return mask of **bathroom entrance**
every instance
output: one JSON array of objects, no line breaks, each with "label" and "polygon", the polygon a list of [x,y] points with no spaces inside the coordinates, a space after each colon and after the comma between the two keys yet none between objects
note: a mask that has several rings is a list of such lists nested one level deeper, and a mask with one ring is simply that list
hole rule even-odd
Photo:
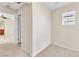
[{"label": "bathroom entrance", "polygon": [[10,14],[6,13],[0,13],[0,44],[4,44],[8,43],[15,44],[17,43],[17,32],[16,29],[17,31],[16,24],[16,20],[15,15]]}]

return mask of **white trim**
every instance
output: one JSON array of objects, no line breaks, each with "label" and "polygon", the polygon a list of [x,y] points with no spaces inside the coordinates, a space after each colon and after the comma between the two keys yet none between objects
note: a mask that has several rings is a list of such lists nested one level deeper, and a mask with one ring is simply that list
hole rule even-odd
[{"label": "white trim", "polygon": [[63,48],[65,48],[71,50],[78,52],[79,52],[79,50],[77,49],[66,46],[60,44],[54,43],[52,44]]},{"label": "white trim", "polygon": [[22,49],[24,49],[22,50],[26,52],[29,57],[30,57],[30,55],[28,51],[27,52],[25,48],[21,46]]},{"label": "white trim", "polygon": [[36,53],[33,55],[32,56],[32,57],[36,57],[35,56],[46,48],[50,45],[51,45],[51,43],[49,44],[46,46],[45,46]]}]

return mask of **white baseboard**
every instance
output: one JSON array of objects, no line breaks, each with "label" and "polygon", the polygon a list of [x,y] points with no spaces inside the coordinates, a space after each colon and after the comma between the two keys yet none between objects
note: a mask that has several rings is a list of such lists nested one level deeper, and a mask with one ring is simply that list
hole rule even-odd
[{"label": "white baseboard", "polygon": [[64,48],[71,50],[78,52],[79,52],[79,50],[77,49],[76,49],[66,46],[60,44],[54,43],[51,45],[54,45]]},{"label": "white baseboard", "polygon": [[21,47],[28,55],[30,58],[30,53],[23,47]]},{"label": "white baseboard", "polygon": [[51,43],[45,46],[36,53],[33,55],[31,56],[34,57],[39,53],[49,46],[50,44],[51,46]]}]

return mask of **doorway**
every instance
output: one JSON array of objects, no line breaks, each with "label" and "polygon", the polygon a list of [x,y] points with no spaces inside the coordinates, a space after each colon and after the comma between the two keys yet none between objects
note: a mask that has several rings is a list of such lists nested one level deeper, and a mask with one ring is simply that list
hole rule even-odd
[{"label": "doorway", "polygon": [[17,30],[18,34],[18,44],[21,45],[21,14],[19,14],[17,19],[17,23],[18,27],[17,25],[18,29],[17,28],[18,32]]}]

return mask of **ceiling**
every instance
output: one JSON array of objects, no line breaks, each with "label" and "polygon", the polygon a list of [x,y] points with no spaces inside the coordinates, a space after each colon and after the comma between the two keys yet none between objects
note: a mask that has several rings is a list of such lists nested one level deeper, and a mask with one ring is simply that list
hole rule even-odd
[{"label": "ceiling", "polygon": [[[25,2],[18,3],[20,2],[0,2],[0,6],[2,7],[6,7],[16,10],[20,8],[24,3]],[[60,7],[70,3],[72,2],[43,2],[43,4],[47,6],[49,9],[53,10]],[[28,2],[27,4],[29,4]]]},{"label": "ceiling", "polygon": [[6,7],[10,8],[14,10],[18,9],[25,3],[21,2],[22,3],[18,2],[0,2],[0,6],[2,7]]},{"label": "ceiling", "polygon": [[71,2],[46,2],[42,4],[46,5],[49,9],[53,10],[57,8],[61,7],[68,4],[73,3]]}]

